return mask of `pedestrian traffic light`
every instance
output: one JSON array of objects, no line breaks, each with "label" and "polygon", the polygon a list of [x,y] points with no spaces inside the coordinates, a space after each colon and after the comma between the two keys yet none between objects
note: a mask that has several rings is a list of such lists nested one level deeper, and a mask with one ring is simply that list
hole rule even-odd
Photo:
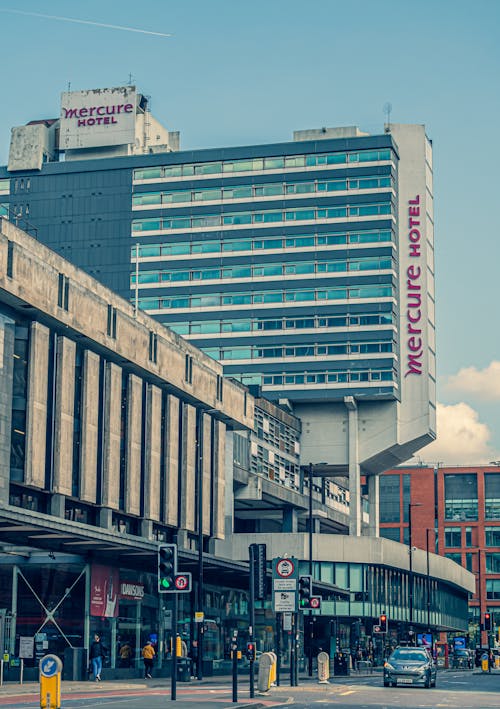
[{"label": "pedestrian traffic light", "polygon": [[305,609],[310,608],[310,603],[312,595],[312,576],[308,575],[300,576],[298,582],[299,606],[300,609]]},{"label": "pedestrian traffic light", "polygon": [[246,649],[245,654],[247,660],[252,661],[252,662],[256,660],[256,647],[255,642],[251,641],[249,641],[246,645]]},{"label": "pedestrian traffic light", "polygon": [[158,591],[161,593],[172,592],[176,591],[175,581],[177,566],[177,545],[173,544],[165,544],[158,547]]},{"label": "pedestrian traffic light", "polygon": [[487,612],[484,615],[484,630],[487,631],[491,631],[491,614]]},{"label": "pedestrian traffic light", "polygon": [[380,630],[379,632],[383,633],[387,633],[387,615],[385,614],[381,614],[379,618],[379,626]]}]

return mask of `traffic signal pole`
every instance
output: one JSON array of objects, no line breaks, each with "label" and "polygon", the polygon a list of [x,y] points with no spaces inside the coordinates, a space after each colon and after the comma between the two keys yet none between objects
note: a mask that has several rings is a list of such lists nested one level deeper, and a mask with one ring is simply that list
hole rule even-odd
[{"label": "traffic signal pole", "polygon": [[176,592],[173,596],[172,631],[172,663],[171,686],[171,700],[176,701],[177,666],[177,634],[178,612],[178,597]]},{"label": "traffic signal pole", "polygon": [[[249,579],[249,601],[249,642],[254,643],[255,611],[255,547],[250,544],[249,551],[250,570]],[[250,698],[254,698],[254,660],[250,658],[249,673],[249,694]]]}]

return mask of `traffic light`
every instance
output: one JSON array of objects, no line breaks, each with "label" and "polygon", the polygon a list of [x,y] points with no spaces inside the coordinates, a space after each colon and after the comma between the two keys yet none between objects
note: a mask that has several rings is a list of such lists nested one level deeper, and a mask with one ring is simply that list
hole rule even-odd
[{"label": "traffic light", "polygon": [[298,582],[299,606],[300,609],[305,609],[310,608],[310,603],[312,595],[312,576],[308,575],[304,576],[300,576]]},{"label": "traffic light", "polygon": [[491,631],[491,614],[487,612],[484,615],[484,630],[487,631]]},{"label": "traffic light", "polygon": [[379,624],[380,630],[379,632],[383,633],[387,633],[387,615],[385,614],[381,614],[379,618]]},{"label": "traffic light", "polygon": [[165,544],[158,547],[158,589],[159,593],[174,592],[177,590],[175,586],[175,581],[177,566],[177,545],[173,544]]},{"label": "traffic light", "polygon": [[255,642],[251,641],[249,641],[246,645],[245,655],[248,660],[252,662],[256,660],[256,646]]}]

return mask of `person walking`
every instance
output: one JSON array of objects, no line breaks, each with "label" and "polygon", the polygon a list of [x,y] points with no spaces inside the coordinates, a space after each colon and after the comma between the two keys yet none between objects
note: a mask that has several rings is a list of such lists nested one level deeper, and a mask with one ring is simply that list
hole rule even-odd
[{"label": "person walking", "polygon": [[151,641],[148,641],[142,650],[142,655],[144,664],[145,674],[145,678],[152,678],[152,674],[153,662],[155,655],[155,651]]},{"label": "person walking", "polygon": [[94,678],[96,682],[101,681],[101,676],[103,660],[105,656],[105,650],[103,646],[99,635],[95,633],[94,640],[91,645],[89,653],[89,658],[91,662]]}]

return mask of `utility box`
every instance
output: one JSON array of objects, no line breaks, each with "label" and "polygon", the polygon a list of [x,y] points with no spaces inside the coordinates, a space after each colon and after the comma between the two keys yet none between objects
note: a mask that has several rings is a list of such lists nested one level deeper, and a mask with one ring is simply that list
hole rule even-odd
[{"label": "utility box", "polygon": [[62,674],[62,679],[65,680],[82,681],[87,679],[87,652],[86,648],[80,647],[67,647],[64,651],[64,660]]}]

